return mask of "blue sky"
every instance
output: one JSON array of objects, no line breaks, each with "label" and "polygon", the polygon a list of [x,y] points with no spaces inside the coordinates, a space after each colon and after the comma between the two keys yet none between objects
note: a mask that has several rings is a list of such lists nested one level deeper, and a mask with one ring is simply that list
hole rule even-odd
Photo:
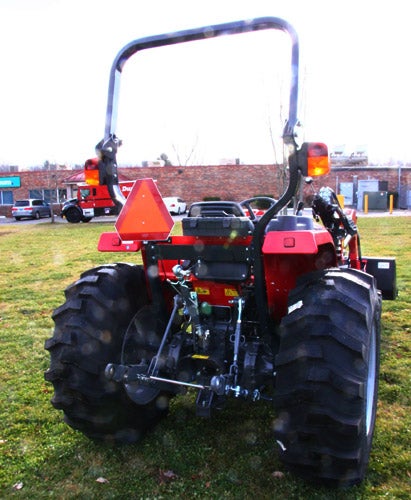
[{"label": "blue sky", "polygon": [[[410,160],[408,122],[410,113],[409,90],[411,86],[407,3],[400,0],[383,1],[269,0],[244,1],[240,0],[153,0],[149,2],[134,0],[0,0],[0,51],[2,67],[0,82],[0,164],[27,166],[52,162],[77,164],[94,155],[94,146],[103,136],[108,79],[111,62],[120,48],[131,40],[143,36],[252,17],[271,15],[285,18],[295,26],[300,37],[301,49],[302,96],[300,116],[303,121],[307,140],[325,140],[331,147],[345,144],[348,150],[365,145],[370,158],[376,162],[391,159],[399,161]],[[240,67],[240,82],[255,88],[246,95],[236,84],[232,108],[227,102],[230,92],[211,80],[212,91],[206,93],[192,67],[177,66],[168,55],[160,55],[135,75],[126,93],[136,88],[143,97],[134,120],[138,130],[125,145],[123,163],[140,163],[164,152],[185,157],[194,148],[200,161],[215,162],[222,158],[240,157],[244,161],[273,161],[268,147],[260,143],[260,138],[267,135],[267,114],[275,123],[280,120],[281,111],[271,106],[271,90],[263,73],[264,63],[254,66],[257,57],[248,60],[248,67]],[[175,93],[170,108],[164,114],[171,118],[167,123],[160,108],[162,90],[169,91],[179,81],[191,82],[180,95]],[[235,102],[242,102],[241,108],[245,125],[252,120],[258,108],[263,125],[250,128],[236,126]],[[215,117],[214,134],[203,136],[203,124],[210,121],[210,116]],[[200,124],[194,124],[183,109],[186,104],[201,117]],[[228,80],[224,60],[215,63],[221,70],[221,80]],[[210,107],[221,110],[222,116],[208,115]]]}]

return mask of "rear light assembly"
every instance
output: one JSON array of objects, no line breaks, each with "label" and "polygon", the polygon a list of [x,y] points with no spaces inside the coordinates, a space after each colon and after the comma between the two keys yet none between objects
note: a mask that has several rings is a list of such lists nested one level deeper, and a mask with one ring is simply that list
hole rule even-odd
[{"label": "rear light assembly", "polygon": [[90,185],[99,185],[99,159],[97,158],[91,158],[93,159],[88,159],[85,163],[84,170],[85,178],[85,182]]},{"label": "rear light assembly", "polygon": [[305,176],[314,177],[328,174],[330,171],[330,165],[327,146],[323,143],[315,142],[307,142],[302,145],[300,150],[297,153],[297,166]]},{"label": "rear light assembly", "polygon": [[312,177],[324,175],[328,174],[330,170],[329,160],[328,153],[328,149],[326,145],[322,143],[308,143],[307,154],[307,170],[308,176]]}]

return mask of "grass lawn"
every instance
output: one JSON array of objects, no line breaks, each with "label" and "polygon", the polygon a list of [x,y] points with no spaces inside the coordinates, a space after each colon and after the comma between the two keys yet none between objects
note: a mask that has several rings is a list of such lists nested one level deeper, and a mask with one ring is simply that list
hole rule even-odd
[{"label": "grass lawn", "polygon": [[48,367],[49,357],[43,342],[52,335],[51,311],[64,302],[63,290],[84,271],[101,263],[120,261],[138,262],[139,255],[97,253],[96,247],[100,233],[113,227],[106,223],[79,224],[0,225],[0,498],[121,498],[154,499],[166,498],[255,499],[362,499],[374,498],[405,499],[411,498],[411,276],[411,220],[407,217],[359,218],[363,255],[396,256],[399,296],[396,301],[383,302],[381,372],[376,434],[367,477],[362,485],[346,491],[335,491],[308,485],[284,471],[277,457],[277,446],[272,437],[272,425],[275,415],[269,404],[261,402],[245,404],[232,400],[223,412],[209,421],[195,417],[194,394],[172,400],[170,416],[138,445],[114,448],[94,443],[64,424],[62,414],[51,407],[52,386],[44,381],[43,373]]}]

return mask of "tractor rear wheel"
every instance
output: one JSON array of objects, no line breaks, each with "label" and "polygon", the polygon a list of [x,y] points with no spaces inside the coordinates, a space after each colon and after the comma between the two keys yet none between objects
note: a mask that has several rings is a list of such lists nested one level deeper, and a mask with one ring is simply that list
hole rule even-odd
[{"label": "tractor rear wheel", "polygon": [[376,287],[374,278],[360,271],[349,269],[333,269],[311,273],[302,277],[289,297],[289,314],[282,320],[280,348],[276,360],[276,393],[274,399],[278,414],[274,427],[282,461],[294,472],[303,477],[332,486],[345,487],[360,483],[364,477],[369,459],[376,415],[379,363],[381,299]]},{"label": "tractor rear wheel", "polygon": [[120,363],[124,335],[137,312],[144,309],[148,301],[143,267],[126,264],[114,264],[95,268],[83,273],[78,281],[65,290],[66,302],[54,311],[53,318],[55,325],[54,334],[45,344],[45,348],[50,351],[50,367],[45,374],[45,379],[53,383],[54,395],[51,401],[55,408],[63,410],[66,423],[93,439],[119,443],[136,442],[146,430],[168,413],[168,398],[161,393],[144,404],[136,404],[129,398],[123,385],[106,379],[104,372],[108,363]]}]

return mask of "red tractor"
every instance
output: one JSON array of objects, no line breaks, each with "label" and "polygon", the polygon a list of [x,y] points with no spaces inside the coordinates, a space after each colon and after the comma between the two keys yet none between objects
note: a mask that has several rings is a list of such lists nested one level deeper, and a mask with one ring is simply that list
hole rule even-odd
[{"label": "red tractor", "polygon": [[[136,442],[167,413],[170,399],[189,390],[196,391],[195,407],[198,416],[209,417],[230,398],[252,401],[264,400],[276,410],[274,434],[281,460],[294,472],[305,478],[336,486],[350,486],[363,480],[369,458],[376,415],[379,364],[381,297],[395,298],[395,260],[363,257],[354,215],[343,212],[332,189],[324,188],[313,198],[313,217],[305,215],[301,206],[289,209],[302,184],[300,179],[321,175],[329,170],[327,147],[321,143],[297,144],[298,40],[293,27],[280,18],[259,18],[140,39],[125,46],[113,63],[110,77],[105,136],[97,147],[99,155],[98,172],[100,184],[107,185],[113,201],[122,207],[114,232],[101,235],[99,251],[141,252],[143,265],[120,263],[100,266],[87,271],[65,291],[66,302],[54,311],[55,331],[44,347],[50,352],[51,364],[44,377],[54,385],[53,407],[63,411],[66,423],[93,439],[122,443]],[[254,197],[241,202],[227,201],[194,202],[182,223],[182,235],[170,236],[172,221],[151,178],[137,181],[126,201],[119,188],[116,158],[119,141],[115,134],[116,97],[122,68],[131,55],[149,48],[265,29],[283,30],[291,37],[291,78],[289,115],[282,135],[288,155],[288,185],[279,199],[262,198],[270,207],[260,216],[253,211]]]}]

